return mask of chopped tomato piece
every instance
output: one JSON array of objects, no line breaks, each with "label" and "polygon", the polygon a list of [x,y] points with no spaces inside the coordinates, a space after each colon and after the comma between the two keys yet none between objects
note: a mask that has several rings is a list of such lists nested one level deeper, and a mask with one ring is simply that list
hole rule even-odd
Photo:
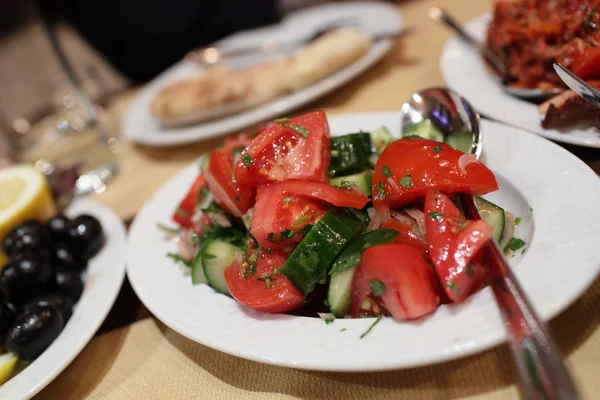
[{"label": "chopped tomato piece", "polygon": [[236,261],[225,270],[225,277],[230,293],[238,302],[252,308],[269,313],[283,313],[299,308],[304,304],[305,298],[284,274],[277,273],[286,261],[286,256],[278,251],[274,251],[269,254],[256,250],[247,254],[241,264]]},{"label": "chopped tomato piece", "polygon": [[205,174],[207,183],[218,204],[235,217],[241,217],[253,204],[254,191],[249,188],[239,184],[232,179],[232,162],[228,156],[220,151],[216,150],[211,153],[209,165]]},{"label": "chopped tomato piece", "polygon": [[404,244],[413,246],[424,252],[427,251],[428,247],[424,240],[414,231],[413,226],[409,223],[405,222],[403,223],[394,219],[390,219],[380,227],[387,229],[391,229],[399,232],[399,234],[395,241],[396,244]]},{"label": "chopped tomato piece", "polygon": [[303,237],[302,230],[306,225],[315,223],[327,210],[323,203],[327,202],[339,207],[363,208],[369,200],[365,195],[354,189],[343,189],[320,183],[301,181],[288,181],[280,183],[274,183],[258,188],[250,232],[261,246],[271,248],[281,248],[300,241]]},{"label": "chopped tomato piece", "polygon": [[401,206],[412,202],[420,197],[424,197],[429,190],[438,190],[446,194],[465,193],[480,195],[499,189],[493,173],[481,162],[474,160],[464,166],[464,172],[459,166],[459,158],[465,154],[443,143],[425,139],[401,139],[393,142],[386,147],[376,164],[373,176],[373,197],[375,206],[387,204],[391,206]]},{"label": "chopped tomato piece", "polygon": [[191,228],[193,225],[192,219],[198,202],[201,198],[201,189],[206,186],[206,180],[203,174],[200,174],[196,179],[188,191],[186,195],[179,204],[177,208],[172,216],[172,220],[182,227],[185,228]]},{"label": "chopped tomato piece", "polygon": [[302,180],[318,182],[328,182],[327,170],[330,162],[330,150],[329,127],[325,113],[321,111],[316,111],[274,124],[263,131],[251,141],[242,153],[236,164],[234,172],[235,177],[238,182],[254,188],[264,184],[276,181],[293,180]]},{"label": "chopped tomato piece", "polygon": [[596,78],[600,78],[600,48],[596,47],[588,47],[581,53],[576,56],[571,67],[572,72],[579,77],[585,80]]},{"label": "chopped tomato piece", "polygon": [[429,252],[439,278],[450,299],[455,302],[461,301],[480,288],[485,276],[485,271],[480,258],[476,258],[480,249],[484,247],[492,237],[493,227],[483,220],[473,221],[465,220],[458,209],[448,196],[431,191],[427,193],[425,202],[426,230],[427,241],[429,245]]},{"label": "chopped tomato piece", "polygon": [[359,317],[365,315],[375,315],[389,312],[396,320],[406,320],[415,319],[431,313],[437,309],[440,299],[436,291],[436,278],[433,270],[428,263],[426,254],[415,247],[402,244],[375,245],[365,251],[362,256],[361,261],[354,274],[352,286],[352,317]]}]

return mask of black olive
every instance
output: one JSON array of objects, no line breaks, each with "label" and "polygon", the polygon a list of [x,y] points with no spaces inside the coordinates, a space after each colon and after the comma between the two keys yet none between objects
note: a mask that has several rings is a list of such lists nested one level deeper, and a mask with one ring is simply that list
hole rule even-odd
[{"label": "black olive", "polygon": [[52,260],[55,267],[63,267],[68,269],[75,270],[80,272],[84,270],[87,266],[87,261],[83,260],[78,253],[76,253],[72,250],[70,246],[63,242],[57,242],[53,247]]},{"label": "black olive", "polygon": [[46,225],[46,229],[51,238],[53,242],[59,241],[63,241],[68,239],[68,232],[70,225],[71,219],[61,214],[54,217],[47,221]]},{"label": "black olive", "polygon": [[79,251],[79,253],[83,259],[88,260],[98,253],[104,245],[105,239],[103,229],[100,222],[95,217],[88,215],[79,215],[71,221],[71,225],[68,232],[69,234],[69,246],[75,251]]},{"label": "black olive", "polygon": [[64,326],[62,315],[56,307],[45,305],[39,305],[24,309],[22,313],[14,320],[7,334],[6,347],[8,351],[16,354],[24,361],[32,361],[45,351],[61,332]]},{"label": "black olive", "polygon": [[73,303],[70,298],[65,295],[61,293],[54,292],[40,297],[30,302],[24,306],[24,309],[32,308],[36,306],[54,306],[58,309],[62,316],[65,326],[73,313]]},{"label": "black olive", "polygon": [[58,291],[71,299],[73,303],[77,302],[81,296],[84,289],[84,284],[82,279],[80,275],[77,271],[70,270],[63,268],[57,268],[55,271],[55,286]]},{"label": "black olive", "polygon": [[49,263],[31,255],[24,255],[15,258],[0,271],[0,289],[7,299],[17,303],[21,303],[37,295],[43,294],[52,275],[52,269]]},{"label": "black olive", "polygon": [[0,343],[4,343],[6,333],[7,333],[13,321],[16,316],[16,314],[12,308],[7,304],[3,301],[4,302],[0,302]]},{"label": "black olive", "polygon": [[18,225],[9,232],[4,239],[3,244],[4,252],[10,257],[25,254],[32,254],[40,256],[47,254],[47,249],[49,244],[48,237],[42,225],[39,221],[31,220],[22,223]]}]

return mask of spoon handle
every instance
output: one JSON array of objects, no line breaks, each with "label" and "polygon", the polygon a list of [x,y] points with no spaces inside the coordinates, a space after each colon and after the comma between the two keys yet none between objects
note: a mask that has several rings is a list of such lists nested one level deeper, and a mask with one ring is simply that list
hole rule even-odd
[{"label": "spoon handle", "polygon": [[[525,399],[542,399],[546,400],[579,399],[575,385],[563,361],[562,355],[547,332],[543,322],[539,319],[499,248],[495,242],[490,241],[484,250],[484,256],[487,273],[488,282],[492,289],[496,301],[509,334],[509,344],[518,368],[521,382],[521,389]],[[463,195],[461,199],[465,215],[469,219],[482,219],[474,202],[473,196]]]},{"label": "spoon handle", "polygon": [[429,16],[433,19],[442,23],[451,29],[464,41],[476,50],[495,68],[502,78],[504,80],[508,75],[508,70],[504,62],[485,46],[464,30],[462,26],[455,20],[453,16],[446,11],[438,7],[433,7],[429,9]]}]

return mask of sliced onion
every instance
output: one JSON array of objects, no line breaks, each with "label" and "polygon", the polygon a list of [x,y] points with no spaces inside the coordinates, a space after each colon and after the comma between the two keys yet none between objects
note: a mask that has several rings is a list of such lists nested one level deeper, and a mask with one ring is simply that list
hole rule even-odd
[{"label": "sliced onion", "polygon": [[243,264],[242,263],[242,253],[240,251],[236,251],[234,254],[234,261],[239,265]]},{"label": "sliced onion", "polygon": [[388,183],[393,190],[398,193],[399,191],[400,193],[400,188],[398,184],[397,184],[393,178],[394,177],[388,177],[387,180]]},{"label": "sliced onion", "polygon": [[425,217],[424,213],[420,210],[416,208],[409,208],[404,211],[417,222],[417,226],[421,236],[424,237],[426,233]]},{"label": "sliced onion", "polygon": [[384,205],[377,208],[376,211],[381,215],[380,220],[381,220],[381,224],[385,224],[387,222],[391,219],[391,215],[389,207],[385,205]]},{"label": "sliced onion", "polygon": [[412,217],[404,210],[398,211],[393,211],[391,217],[402,224],[409,224],[413,233],[417,236],[424,240],[425,240],[425,232],[421,232],[416,220]]},{"label": "sliced onion", "polygon": [[177,244],[179,256],[186,260],[193,260],[195,255],[195,247],[192,240],[193,231],[186,229],[182,229],[179,235]]},{"label": "sliced onion", "polygon": [[222,227],[231,227],[232,225],[229,219],[224,214],[218,213],[208,213],[208,216],[212,222]]},{"label": "sliced onion", "polygon": [[331,313],[317,313],[320,318],[324,320],[330,319],[336,319],[336,317]]},{"label": "sliced onion", "polygon": [[381,206],[376,209],[372,208],[367,209],[368,214],[370,218],[370,222],[367,228],[367,231],[371,231],[379,228],[383,224],[389,221],[391,218],[389,207],[385,206]]},{"label": "sliced onion", "polygon": [[473,154],[462,154],[458,160],[458,166],[461,172],[464,173],[466,172],[466,166],[472,163],[477,163],[477,159],[475,155]]}]

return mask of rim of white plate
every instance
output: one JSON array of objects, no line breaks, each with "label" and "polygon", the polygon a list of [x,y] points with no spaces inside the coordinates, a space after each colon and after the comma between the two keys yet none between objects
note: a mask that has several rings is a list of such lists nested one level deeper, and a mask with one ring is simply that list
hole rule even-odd
[{"label": "rim of white plate", "polygon": [[[194,163],[166,183],[143,207],[131,226],[127,251],[128,275],[135,292],[153,314],[169,327],[192,340],[223,352],[259,362],[302,369],[332,371],[374,371],[416,367],[466,356],[493,347],[506,339],[505,329],[489,289],[484,289],[462,304],[442,307],[430,317],[410,323],[398,322],[386,317],[364,340],[358,338],[372,323],[373,319],[340,319],[329,325],[316,318],[266,314],[245,308],[226,296],[218,294],[206,285],[193,286],[182,270],[167,260],[164,254],[173,250],[172,244],[165,242],[156,227],[156,221],[167,222],[173,209],[196,175],[198,166]],[[509,182],[534,209],[529,218],[535,229],[530,247],[515,269],[515,273],[540,315],[546,320],[561,312],[586,290],[600,272],[600,234],[596,229],[600,224],[600,208],[596,207],[600,194],[600,179],[581,161],[559,146],[530,133],[489,121],[482,121],[482,127],[485,137],[484,158],[499,178],[500,183]],[[386,124],[396,136],[399,130],[399,113],[373,113],[330,117],[331,132],[340,133],[373,129]],[[559,275],[563,268],[571,268],[578,265],[578,274]],[[580,204],[578,208],[568,208],[573,204]]]},{"label": "rim of white plate", "polygon": [[15,400],[33,397],[61,373],[84,348],[102,324],[115,301],[125,276],[125,255],[126,233],[124,224],[115,212],[91,199],[77,199],[66,211],[66,215],[73,216],[85,213],[95,216],[102,223],[106,236],[106,242],[102,250],[89,262],[84,291],[75,308],[72,316],[63,330],[54,342],[34,361],[21,372],[0,387],[0,398],[6,400]]},{"label": "rim of white plate", "polygon": [[[511,96],[504,92],[494,76],[489,71],[481,57],[456,36],[448,40],[443,47],[440,57],[440,69],[443,77],[448,86],[466,98],[478,112],[485,116],[506,124],[514,126],[534,133],[555,141],[576,145],[595,148],[600,148],[600,131],[594,128],[582,129],[571,129],[563,133],[559,130],[551,129],[547,130],[542,128],[540,116],[537,109],[537,105]],[[465,29],[477,39],[484,41],[487,25],[492,17],[488,12],[466,23]]]}]

